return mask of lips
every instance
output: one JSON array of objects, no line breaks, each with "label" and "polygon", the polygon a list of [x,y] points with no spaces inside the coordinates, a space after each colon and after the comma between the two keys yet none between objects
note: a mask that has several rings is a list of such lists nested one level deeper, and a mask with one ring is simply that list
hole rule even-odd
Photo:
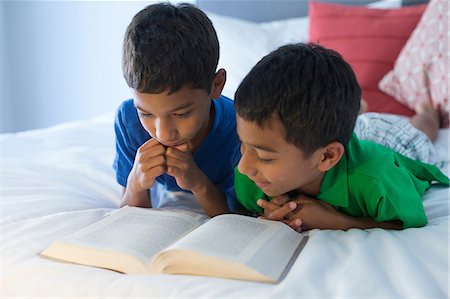
[{"label": "lips", "polygon": [[163,142],[159,140],[157,141],[159,142],[163,145],[167,147],[173,147],[181,145],[185,143],[184,141],[182,142],[171,142],[169,143]]},{"label": "lips", "polygon": [[182,143],[163,143],[164,146],[169,147],[174,147],[181,144]]},{"label": "lips", "polygon": [[270,184],[271,183],[265,182],[260,182],[254,181],[255,185],[259,188],[263,190],[267,188]]}]

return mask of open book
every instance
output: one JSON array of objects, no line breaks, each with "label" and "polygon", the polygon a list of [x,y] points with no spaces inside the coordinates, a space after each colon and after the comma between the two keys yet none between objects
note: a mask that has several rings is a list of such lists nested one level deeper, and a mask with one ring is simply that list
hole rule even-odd
[{"label": "open book", "polygon": [[205,222],[181,212],[165,211],[132,207],[123,207],[97,222],[54,243],[40,254],[44,256],[59,260],[110,269],[129,274],[185,274],[211,276],[276,283],[284,277],[305,244],[308,237],[296,232],[286,225],[280,222],[258,219],[240,215],[228,214],[217,216]]}]

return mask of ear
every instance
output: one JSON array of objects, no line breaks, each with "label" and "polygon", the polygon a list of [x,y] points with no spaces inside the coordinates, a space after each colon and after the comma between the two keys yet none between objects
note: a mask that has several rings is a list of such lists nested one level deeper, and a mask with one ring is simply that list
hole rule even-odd
[{"label": "ear", "polygon": [[339,162],[343,155],[345,151],[344,147],[341,143],[337,142],[332,142],[323,148],[321,158],[319,163],[318,168],[320,171],[325,172],[332,168],[333,167]]},{"label": "ear", "polygon": [[212,84],[211,95],[212,98],[215,99],[219,98],[221,94],[225,84],[226,80],[226,73],[225,69],[219,69],[216,74],[214,80]]}]

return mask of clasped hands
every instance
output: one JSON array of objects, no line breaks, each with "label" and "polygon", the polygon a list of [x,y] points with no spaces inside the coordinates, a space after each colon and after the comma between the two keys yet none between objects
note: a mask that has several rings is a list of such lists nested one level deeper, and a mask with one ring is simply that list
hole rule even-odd
[{"label": "clasped hands", "polygon": [[327,203],[301,194],[291,201],[287,195],[281,195],[273,198],[270,202],[262,199],[257,200],[257,204],[265,210],[259,218],[271,220],[280,221],[288,225],[293,229],[299,232],[312,229],[341,229],[346,216]]},{"label": "clasped hands", "polygon": [[166,173],[174,177],[179,187],[186,190],[193,190],[199,183],[201,179],[205,176],[202,171],[198,168],[191,154],[187,143],[171,147],[167,147],[160,143],[154,138],[152,138],[139,147],[136,154],[134,163],[129,178],[135,190],[143,190],[150,189],[154,184],[156,177]]}]

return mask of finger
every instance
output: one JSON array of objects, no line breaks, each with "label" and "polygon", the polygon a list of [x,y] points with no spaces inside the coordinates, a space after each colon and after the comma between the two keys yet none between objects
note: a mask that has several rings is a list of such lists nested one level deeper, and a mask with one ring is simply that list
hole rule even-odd
[{"label": "finger", "polygon": [[277,196],[272,199],[271,202],[280,206],[285,204],[285,203],[289,201],[289,197],[287,195],[283,194],[284,195]]},{"label": "finger", "polygon": [[165,159],[165,147],[161,146],[157,146],[149,149],[147,149],[143,151],[139,149],[137,153],[136,154],[135,160],[136,160],[138,164],[148,164],[151,159],[158,157],[162,157],[162,159]]},{"label": "finger", "polygon": [[154,184],[155,178],[163,174],[164,172],[164,167],[160,166],[158,166],[151,169],[141,176],[139,176],[140,184],[143,186],[151,187]]},{"label": "finger", "polygon": [[317,201],[316,199],[312,198],[302,195],[301,195],[293,200],[291,200],[299,205],[302,204],[307,204],[312,203]]},{"label": "finger", "polygon": [[166,164],[166,170],[165,170],[167,174],[174,177],[178,177],[182,175],[183,171],[180,169],[172,165],[170,166]]},{"label": "finger", "polygon": [[143,163],[140,164],[140,168],[142,172],[147,172],[151,169],[158,166],[162,166],[164,169],[166,166],[166,160],[165,156],[161,155],[159,156],[158,156],[150,158]]},{"label": "finger", "polygon": [[290,219],[294,217],[305,207],[305,204],[303,203],[297,203],[297,205],[296,209],[295,209],[290,213],[285,217],[289,219]]},{"label": "finger", "polygon": [[144,150],[158,145],[164,146],[155,138],[150,138],[150,139],[143,143],[140,147],[141,148]]},{"label": "finger", "polygon": [[302,223],[301,219],[297,218],[297,219],[287,221],[287,224],[293,229],[299,232],[300,230],[301,232],[302,227]]},{"label": "finger", "polygon": [[154,140],[152,139],[148,141],[139,147],[137,151],[136,155],[151,155],[153,156],[158,155],[165,154],[166,150],[165,146],[156,141],[154,142],[149,142]]},{"label": "finger", "polygon": [[270,218],[279,219],[285,219],[289,213],[296,209],[297,205],[295,202],[288,202],[288,203],[284,205],[278,209],[274,211],[272,211],[269,215]]},{"label": "finger", "polygon": [[271,202],[267,201],[263,199],[258,199],[256,203],[257,203],[258,207],[259,206],[265,210],[275,210],[280,208],[281,206],[275,204]]},{"label": "finger", "polygon": [[187,143],[184,143],[180,145],[174,146],[174,148],[178,149],[180,151],[184,152],[188,152],[190,151],[190,147],[189,143],[185,142]]},{"label": "finger", "polygon": [[198,173],[193,169],[188,170],[188,168],[186,164],[181,164],[181,167],[173,164],[168,165],[166,161],[166,173],[178,179],[184,180],[186,178],[198,179]]},{"label": "finger", "polygon": [[180,150],[175,147],[168,147],[166,150],[165,154],[167,157],[171,157],[180,160],[185,160],[192,155],[189,154],[191,153],[184,152]]},{"label": "finger", "polygon": [[165,167],[161,165],[154,167],[149,170],[148,175],[154,179],[155,178],[161,175],[165,172]]},{"label": "finger", "polygon": [[267,218],[273,220],[280,220],[284,219],[287,214],[288,214],[297,207],[297,204],[293,202],[289,202],[289,203],[281,207],[278,206],[272,203],[259,199],[256,203],[266,211],[264,212],[268,211],[268,213],[265,213]]},{"label": "finger", "polygon": [[168,170],[170,168],[176,168],[180,170],[181,171],[187,171],[189,164],[187,158],[189,157],[185,157],[185,159],[181,159],[175,158],[171,156],[165,156],[165,162],[167,166]]}]

